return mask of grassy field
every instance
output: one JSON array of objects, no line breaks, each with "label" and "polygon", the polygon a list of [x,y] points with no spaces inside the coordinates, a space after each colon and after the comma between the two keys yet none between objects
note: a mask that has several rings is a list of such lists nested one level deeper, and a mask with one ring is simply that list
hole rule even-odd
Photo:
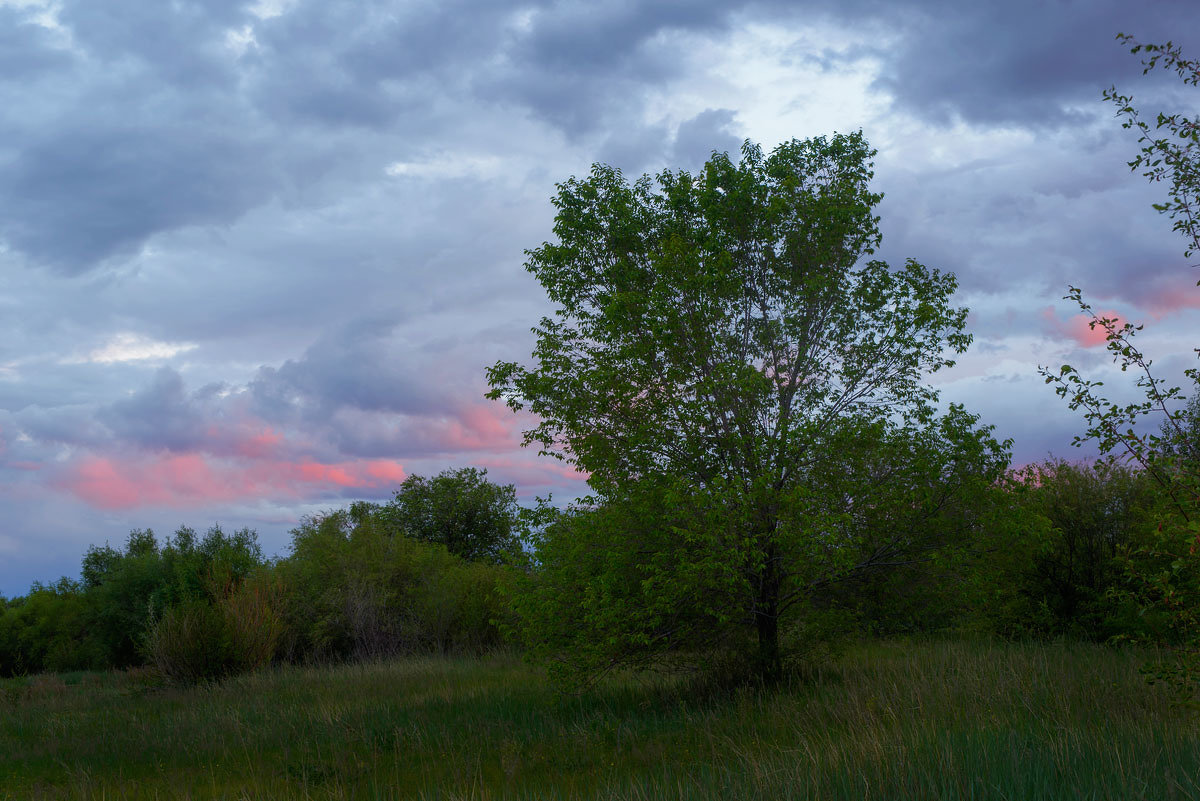
[{"label": "grassy field", "polygon": [[668,799],[1200,799],[1200,723],[1137,674],[1144,654],[1076,644],[1016,645],[952,642],[876,643],[852,649],[809,677],[778,690],[689,695],[667,680],[616,679],[581,696],[558,697],[538,671],[509,656],[475,660],[421,659],[345,667],[280,669],[195,689],[159,689],[137,674],[85,674],[0,682],[0,799],[530,798]]}]

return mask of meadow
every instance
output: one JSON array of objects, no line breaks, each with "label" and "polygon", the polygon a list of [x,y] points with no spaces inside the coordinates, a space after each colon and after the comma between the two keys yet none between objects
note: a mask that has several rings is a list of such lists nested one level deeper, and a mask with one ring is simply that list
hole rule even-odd
[{"label": "meadow", "polygon": [[516,655],[496,654],[478,658],[426,657],[322,667],[281,666],[189,688],[161,685],[145,670],[24,677],[0,681],[0,799],[904,799],[1200,799],[1200,717],[1174,702],[1166,687],[1148,685],[1139,670],[1148,652],[1067,641],[1036,643],[928,639],[864,641],[795,673],[775,690],[698,685],[683,676],[633,674],[611,677],[585,691],[563,694]]}]

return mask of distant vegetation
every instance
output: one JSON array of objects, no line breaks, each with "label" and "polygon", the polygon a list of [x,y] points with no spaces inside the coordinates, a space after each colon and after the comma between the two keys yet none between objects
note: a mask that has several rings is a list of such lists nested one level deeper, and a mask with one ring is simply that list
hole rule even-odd
[{"label": "distant vegetation", "polygon": [[133,531],[122,548],[92,547],[83,559],[81,580],[62,579],[52,585],[36,584],[26,596],[5,601],[0,621],[0,676],[151,665],[169,679],[187,682],[216,678],[280,661],[344,660],[421,653],[479,653],[500,644],[500,626],[509,616],[499,594],[523,558],[521,529],[538,515],[517,506],[513,489],[488,482],[485,471],[464,468],[432,478],[410,477],[387,505],[361,503],[307,519],[292,532],[291,552],[284,559],[266,560],[251,530],[228,534],[216,526],[202,536],[184,526],[161,542],[151,530]]},{"label": "distant vegetation", "polygon": [[[427,480],[413,476],[390,504],[359,503],[306,520],[292,532],[292,550],[283,558],[266,560],[250,530],[227,534],[216,526],[202,536],[184,526],[160,543],[152,531],[133,531],[122,548],[94,547],[84,556],[81,579],[34,586],[27,595],[5,601],[0,621],[0,674],[7,676],[151,665],[173,681],[216,678],[277,662],[337,661],[417,654],[478,654],[504,646],[506,637],[549,660],[557,658],[564,640],[535,640],[553,624],[544,619],[545,582],[564,593],[565,570],[573,570],[580,602],[587,600],[586,572],[594,562],[621,558],[620,550],[593,542],[578,526],[583,517],[621,526],[620,511],[600,506],[564,512],[518,507],[512,487],[493,484],[482,471],[461,470]],[[812,653],[858,637],[961,632],[1010,638],[1068,636],[1099,642],[1120,639],[1172,642],[1170,621],[1140,603],[1139,583],[1130,570],[1155,542],[1153,522],[1163,500],[1146,474],[1110,463],[1083,465],[1057,460],[1035,465],[976,488],[970,509],[955,505],[939,517],[925,519],[920,535],[938,540],[926,557],[884,570],[852,571],[814,592],[802,622],[784,635],[786,653],[796,665],[806,664]],[[404,511],[416,490],[430,495],[416,536]],[[737,655],[713,646],[705,653],[709,663],[739,670]],[[660,664],[681,666],[698,653],[664,654]],[[467,520],[482,526],[479,543],[461,535]]]}]

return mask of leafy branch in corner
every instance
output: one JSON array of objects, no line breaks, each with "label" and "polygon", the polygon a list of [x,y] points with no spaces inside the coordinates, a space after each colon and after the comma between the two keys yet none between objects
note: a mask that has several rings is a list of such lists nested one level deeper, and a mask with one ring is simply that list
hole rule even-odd
[{"label": "leafy branch in corner", "polygon": [[[1124,128],[1138,130],[1140,153],[1129,164],[1131,170],[1142,170],[1142,175],[1154,183],[1168,181],[1168,202],[1154,204],[1154,209],[1166,214],[1174,221],[1173,230],[1184,236],[1187,242],[1184,254],[1187,259],[1200,250],[1200,118],[1177,113],[1167,114],[1159,111],[1153,124],[1143,119],[1133,104],[1132,95],[1123,95],[1113,86],[1103,91],[1104,99],[1115,103]],[[1164,44],[1141,44],[1129,34],[1117,34],[1118,41],[1131,45],[1130,53],[1143,55],[1143,75],[1159,67],[1176,73],[1186,85],[1200,86],[1200,60],[1185,59],[1179,47],[1169,41]]]}]

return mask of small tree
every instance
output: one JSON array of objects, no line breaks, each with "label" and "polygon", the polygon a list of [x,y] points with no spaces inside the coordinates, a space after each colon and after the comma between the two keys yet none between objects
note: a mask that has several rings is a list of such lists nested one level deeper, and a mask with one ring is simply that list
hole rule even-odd
[{"label": "small tree", "polygon": [[[351,507],[304,519],[292,532],[292,553],[277,563],[275,576],[283,584],[281,646],[291,659],[341,657],[379,658],[404,653],[437,651],[480,652],[498,643],[497,620],[504,618],[497,589],[507,574],[506,567],[467,561],[449,552],[443,544],[421,542],[401,534],[395,523],[383,514],[388,508],[358,501]],[[238,599],[239,611],[253,617],[253,598]]]},{"label": "small tree", "polygon": [[[843,561],[855,548],[840,548],[827,505],[811,497],[825,457],[848,429],[878,425],[929,426],[935,394],[922,377],[953,362],[945,352],[963,352],[971,339],[963,332],[966,310],[949,305],[956,279],[910,260],[898,270],[880,261],[861,262],[880,242],[874,207],[881,197],[869,190],[874,152],[859,133],[783,143],[768,156],[748,142],[738,162],[716,152],[698,174],[667,171],[629,184],[615,168],[596,164],[588,177],[559,184],[554,242],[528,252],[528,266],[558,308],[538,325],[533,367],[500,361],[489,370],[490,396],[539,415],[524,441],[587,472],[596,503],[552,528],[537,556],[549,583],[561,580],[562,591],[537,596],[541,620],[582,621],[576,630],[593,639],[591,667],[648,661],[664,651],[711,643],[740,648],[737,635],[751,632],[756,640],[755,670],[767,681],[780,675],[780,622],[807,599],[816,554],[836,553],[837,570],[853,569]],[[558,572],[550,562],[560,557],[591,565],[592,573]],[[562,544],[562,532],[590,545],[585,553]]]},{"label": "small tree", "polygon": [[514,485],[499,485],[487,479],[487,471],[474,468],[462,468],[457,470],[447,470],[430,479],[417,475],[410,476],[401,485],[394,498],[382,511],[383,516],[406,535],[425,542],[441,544],[454,554],[468,560],[499,564],[520,550],[518,534],[522,517]]},{"label": "small tree", "polygon": [[1121,590],[1128,584],[1124,564],[1126,553],[1146,542],[1156,498],[1148,475],[1112,459],[1080,464],[1052,458],[1013,472],[1006,496],[1018,519],[1022,519],[1023,532],[1007,541],[1004,552],[996,554],[981,570],[1000,602],[980,615],[1002,633],[1027,635],[1066,634],[1101,640],[1131,630]]}]

